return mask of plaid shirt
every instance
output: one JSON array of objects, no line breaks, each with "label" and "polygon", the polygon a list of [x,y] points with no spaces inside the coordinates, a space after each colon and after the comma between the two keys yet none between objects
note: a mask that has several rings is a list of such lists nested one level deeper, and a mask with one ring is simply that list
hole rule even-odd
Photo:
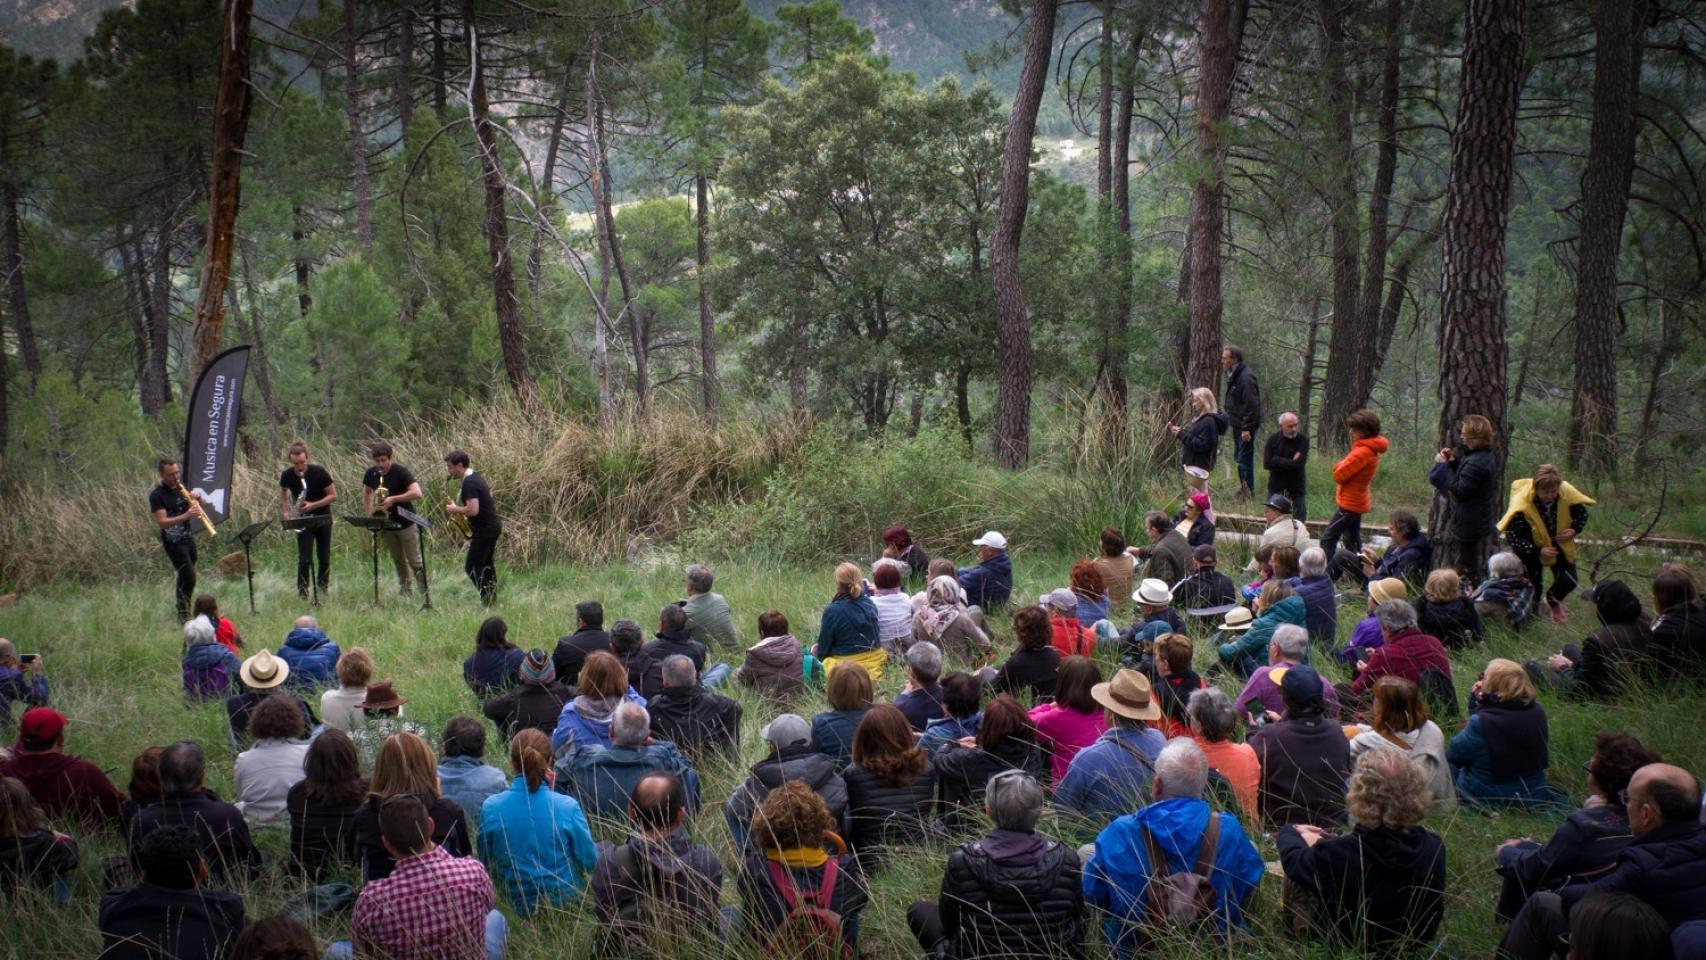
[{"label": "plaid shirt", "polygon": [[494,888],[484,865],[474,858],[457,858],[442,847],[436,846],[424,853],[397,861],[395,871],[388,877],[366,883],[356,903],[351,924],[356,956],[381,960],[485,960],[484,921],[495,902]]}]

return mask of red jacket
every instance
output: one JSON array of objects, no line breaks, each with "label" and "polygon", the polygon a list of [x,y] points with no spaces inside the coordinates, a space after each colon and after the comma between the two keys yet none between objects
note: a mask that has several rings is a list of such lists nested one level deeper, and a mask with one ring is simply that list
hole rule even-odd
[{"label": "red jacket", "polygon": [[1050,613],[1050,622],[1053,633],[1052,644],[1060,653],[1062,658],[1074,655],[1092,656],[1095,643],[1095,634],[1092,630],[1082,627],[1076,617],[1063,617]]},{"label": "red jacket", "polygon": [[22,753],[15,746],[13,759],[0,764],[0,776],[18,778],[50,818],[70,817],[82,823],[93,825],[116,820],[123,797],[100,768],[80,758],[60,753]]},{"label": "red jacket", "polygon": [[1393,636],[1380,647],[1373,650],[1361,673],[1355,679],[1351,687],[1352,694],[1361,694],[1383,676],[1393,675],[1402,677],[1419,684],[1421,676],[1429,667],[1439,669],[1448,679],[1451,674],[1451,665],[1445,648],[1438,639],[1413,626]]},{"label": "red jacket", "polygon": [[1338,506],[1348,512],[1366,515],[1372,508],[1370,484],[1378,468],[1379,459],[1389,448],[1388,440],[1383,436],[1356,439],[1346,456],[1333,467],[1333,475],[1336,485],[1335,495]]}]

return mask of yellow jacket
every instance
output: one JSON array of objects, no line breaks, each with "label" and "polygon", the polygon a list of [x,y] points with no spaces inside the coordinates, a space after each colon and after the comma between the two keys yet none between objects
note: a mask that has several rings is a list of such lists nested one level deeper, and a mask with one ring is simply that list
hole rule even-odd
[{"label": "yellow jacket", "polygon": [[[1534,495],[1534,482],[1532,478],[1521,478],[1511,484],[1510,506],[1496,526],[1502,532],[1519,513],[1526,517],[1531,528],[1535,544],[1542,548],[1554,545],[1550,534],[1542,523]],[[1567,482],[1561,482],[1558,505],[1559,522],[1567,527],[1570,509],[1576,505],[1595,506],[1597,502]],[[1564,541],[1554,544],[1567,561],[1574,563],[1577,553],[1574,541]]]}]

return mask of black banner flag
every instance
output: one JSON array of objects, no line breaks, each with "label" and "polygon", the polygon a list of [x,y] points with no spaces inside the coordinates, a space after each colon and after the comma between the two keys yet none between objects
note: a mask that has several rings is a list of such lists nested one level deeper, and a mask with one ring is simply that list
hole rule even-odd
[{"label": "black banner flag", "polygon": [[250,346],[238,346],[218,354],[202,372],[191,395],[182,466],[182,482],[185,488],[200,495],[203,509],[216,524],[230,516],[231,482],[238,441],[237,424],[250,350]]}]

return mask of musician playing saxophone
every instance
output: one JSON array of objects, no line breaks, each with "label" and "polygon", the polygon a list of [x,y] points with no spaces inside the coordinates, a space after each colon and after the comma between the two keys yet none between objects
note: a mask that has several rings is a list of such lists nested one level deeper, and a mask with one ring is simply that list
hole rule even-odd
[{"label": "musician playing saxophone", "polygon": [[467,517],[472,533],[466,550],[465,571],[478,590],[483,604],[490,606],[494,601],[496,588],[495,549],[502,532],[502,523],[487,480],[471,468],[468,454],[460,450],[453,450],[444,455],[450,478],[460,482],[459,503],[449,500],[444,507],[448,513]]},{"label": "musician playing saxophone", "polygon": [[159,483],[149,494],[149,506],[158,529],[162,547],[176,575],[176,604],[179,621],[189,620],[197,581],[196,571],[197,551],[192,532],[192,524],[198,523],[203,515],[201,505],[182,487],[180,465],[175,459],[163,458],[157,463]]},{"label": "musician playing saxophone", "polygon": [[[407,507],[423,497],[421,487],[408,469],[393,461],[393,449],[390,444],[380,441],[370,445],[369,454],[373,464],[365,473],[363,479],[363,512],[369,516],[384,510],[393,524],[401,524],[401,529],[382,532],[379,537],[389,551],[398,577],[400,593],[406,597],[412,596],[413,584],[418,581],[425,590],[425,582],[419,542],[419,527],[401,518],[396,511],[399,506]],[[387,492],[383,498],[376,498],[376,491],[382,488]]]},{"label": "musician playing saxophone", "polygon": [[[305,516],[323,516],[330,514],[330,507],[337,499],[337,491],[329,471],[320,464],[310,462],[308,446],[302,441],[297,439],[286,448],[290,466],[285,469],[279,479],[279,502],[282,519],[290,519]],[[295,534],[298,551],[297,585],[300,598],[307,600],[311,570],[320,593],[326,592],[329,584],[329,567],[332,533],[332,525],[328,524],[301,530]],[[318,571],[313,571],[315,558],[318,564]]]}]

